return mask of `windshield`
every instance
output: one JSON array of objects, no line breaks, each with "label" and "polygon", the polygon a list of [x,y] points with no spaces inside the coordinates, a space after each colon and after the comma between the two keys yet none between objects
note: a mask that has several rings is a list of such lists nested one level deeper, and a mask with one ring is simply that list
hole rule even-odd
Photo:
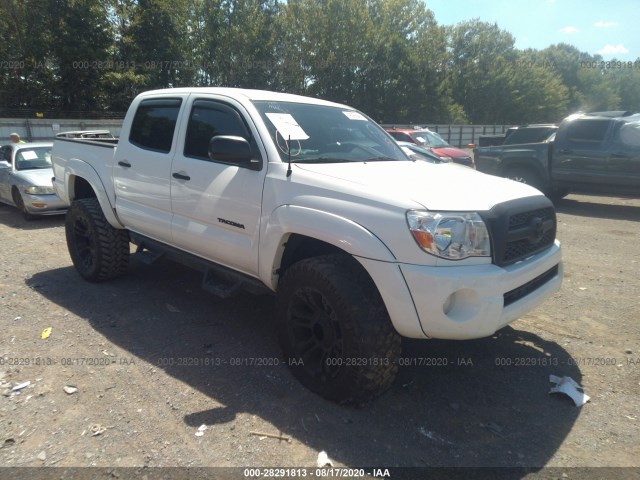
[{"label": "windshield", "polygon": [[15,156],[16,166],[16,170],[26,170],[50,168],[52,167],[51,156],[51,151],[52,147],[31,147],[18,150]]},{"label": "windshield", "polygon": [[378,161],[407,161],[407,157],[391,137],[387,135],[384,130],[361,113],[351,109],[299,103],[270,101],[253,101],[260,113],[279,152],[280,158],[284,161],[288,161],[290,155],[291,162],[304,163],[324,163]]},{"label": "windshield", "polygon": [[435,133],[431,132],[426,132],[419,131],[411,134],[421,145],[425,145],[432,148],[442,148],[450,146],[445,140]]}]

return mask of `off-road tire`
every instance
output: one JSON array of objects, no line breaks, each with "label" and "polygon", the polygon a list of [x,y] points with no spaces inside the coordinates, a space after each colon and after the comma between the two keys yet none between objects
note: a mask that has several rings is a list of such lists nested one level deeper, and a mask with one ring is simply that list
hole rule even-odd
[{"label": "off-road tire", "polygon": [[87,198],[73,201],[66,215],[65,228],[68,249],[73,263],[80,275],[85,279],[92,282],[99,282],[111,279],[125,274],[128,268],[129,258],[129,236],[126,230],[113,228],[106,219],[99,204],[97,198]]},{"label": "off-road tire", "polygon": [[345,404],[357,405],[365,403],[385,391],[392,385],[398,370],[397,360],[401,351],[401,339],[393,327],[383,302],[374,284],[362,266],[348,255],[332,254],[303,260],[291,266],[285,273],[278,286],[276,319],[279,337],[287,362],[293,374],[304,386],[330,400]]}]

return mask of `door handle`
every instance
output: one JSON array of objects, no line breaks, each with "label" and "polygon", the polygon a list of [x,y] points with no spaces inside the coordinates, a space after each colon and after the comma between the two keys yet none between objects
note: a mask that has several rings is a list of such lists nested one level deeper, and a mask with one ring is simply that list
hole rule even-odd
[{"label": "door handle", "polygon": [[120,161],[119,160],[118,165],[123,167],[126,168],[130,168],[132,166],[128,161],[124,160],[125,161]]},{"label": "door handle", "polygon": [[610,156],[612,156],[612,158],[621,159],[625,159],[629,156],[623,153],[614,153]]},{"label": "door handle", "polygon": [[559,152],[562,154],[569,154],[573,153],[573,151],[569,149],[561,149]]},{"label": "door handle", "polygon": [[181,174],[176,172],[177,173],[173,173],[172,176],[177,179],[184,180],[190,180],[190,176]]}]

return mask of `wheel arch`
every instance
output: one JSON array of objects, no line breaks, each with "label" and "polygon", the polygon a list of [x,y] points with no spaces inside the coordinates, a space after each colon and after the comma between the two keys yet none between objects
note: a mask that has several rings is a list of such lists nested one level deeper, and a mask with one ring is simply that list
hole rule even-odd
[{"label": "wheel arch", "polygon": [[65,183],[67,190],[67,195],[69,203],[76,199],[89,198],[97,198],[99,203],[108,222],[115,228],[124,228],[117,217],[114,207],[110,199],[104,184],[99,175],[93,167],[86,162],[76,159],[68,161],[65,174]]},{"label": "wheel arch", "polygon": [[326,212],[305,207],[287,205],[277,208],[271,215],[268,224],[262,229],[259,266],[260,279],[275,292],[280,277],[292,264],[303,259],[331,253],[342,253],[356,257],[362,257],[385,261],[396,261],[390,249],[373,233],[355,222],[346,218]]},{"label": "wheel arch", "polygon": [[544,169],[535,158],[517,158],[503,163],[499,174],[507,179],[508,172],[519,169],[525,169],[533,172],[540,177],[540,179],[546,182],[549,177]]}]

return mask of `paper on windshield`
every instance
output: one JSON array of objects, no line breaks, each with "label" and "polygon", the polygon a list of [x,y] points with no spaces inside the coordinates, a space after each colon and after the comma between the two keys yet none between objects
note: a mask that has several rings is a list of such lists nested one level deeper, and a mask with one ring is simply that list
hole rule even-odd
[{"label": "paper on windshield", "polygon": [[279,134],[286,140],[307,140],[309,137],[304,131],[291,114],[275,113],[264,113],[270,120],[276,128]]},{"label": "paper on windshield", "polygon": [[38,159],[38,157],[34,150],[26,150],[25,151],[21,151],[20,153],[25,160],[34,160]]},{"label": "paper on windshield", "polygon": [[366,117],[360,113],[359,112],[351,111],[343,111],[342,113],[348,118],[352,120],[359,120],[366,121]]}]

